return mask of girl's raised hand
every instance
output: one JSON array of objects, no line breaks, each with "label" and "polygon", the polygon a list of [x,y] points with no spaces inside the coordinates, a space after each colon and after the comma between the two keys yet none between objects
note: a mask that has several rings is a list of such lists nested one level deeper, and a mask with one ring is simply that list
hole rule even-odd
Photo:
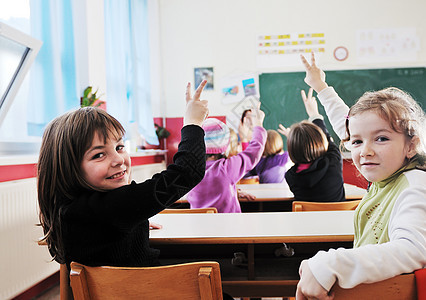
[{"label": "girl's raised hand", "polygon": [[252,113],[250,112],[248,112],[244,118],[244,122],[240,122],[238,129],[238,135],[240,136],[241,142],[248,142],[251,140],[252,136],[252,130],[251,117],[248,115]]},{"label": "girl's raised hand", "polygon": [[279,128],[277,130],[278,132],[287,137],[288,137],[288,136],[290,132],[290,128],[287,128],[285,127],[281,124],[279,124]]},{"label": "girl's raised hand", "polygon": [[249,115],[251,119],[251,123],[253,127],[256,126],[258,126],[263,127],[263,123],[265,116],[265,114],[260,108],[261,103],[259,102],[256,108],[252,108],[251,110],[251,114]]},{"label": "girl's raised hand", "polygon": [[201,126],[203,122],[207,117],[209,112],[208,107],[208,100],[200,100],[200,96],[207,82],[206,80],[203,80],[198,87],[195,92],[193,98],[191,95],[191,84],[189,83],[187,84],[186,93],[186,109],[184,119],[184,126],[192,124],[196,125]]},{"label": "girl's raised hand", "polygon": [[314,52],[311,52],[311,63],[309,63],[303,55],[301,55],[301,59],[306,71],[306,76],[304,80],[304,81],[318,93],[328,86],[326,82],[325,81],[325,73],[321,69],[316,66]]},{"label": "girl's raised hand", "polygon": [[304,90],[301,90],[301,94],[306,111],[309,117],[311,117],[319,115],[318,109],[318,105],[316,100],[315,97],[311,96],[313,95],[313,88],[310,88],[308,92],[308,96],[306,96],[306,94]]}]

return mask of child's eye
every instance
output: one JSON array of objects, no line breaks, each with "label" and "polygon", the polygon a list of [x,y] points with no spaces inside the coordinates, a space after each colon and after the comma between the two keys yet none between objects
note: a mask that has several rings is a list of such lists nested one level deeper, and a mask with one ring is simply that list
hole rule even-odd
[{"label": "child's eye", "polygon": [[116,151],[119,151],[124,150],[125,146],[123,145],[119,145],[116,147]]},{"label": "child's eye", "polygon": [[379,137],[378,136],[376,140],[380,142],[384,142],[389,140],[389,138],[382,136]]},{"label": "child's eye", "polygon": [[100,158],[104,156],[104,153],[98,153],[94,155],[93,154],[92,159],[96,159]]},{"label": "child's eye", "polygon": [[351,145],[358,145],[362,143],[362,141],[360,140],[352,140],[351,143]]}]

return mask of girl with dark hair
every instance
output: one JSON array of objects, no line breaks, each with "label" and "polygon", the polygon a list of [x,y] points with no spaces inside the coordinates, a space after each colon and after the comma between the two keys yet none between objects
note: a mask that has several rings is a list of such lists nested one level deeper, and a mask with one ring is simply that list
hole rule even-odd
[{"label": "girl with dark hair", "polygon": [[44,232],[44,239],[54,260],[69,267],[71,260],[90,266],[117,266],[137,267],[158,265],[159,251],[149,247],[149,223],[148,219],[173,203],[199,183],[203,178],[205,170],[205,156],[204,133],[201,125],[208,114],[207,101],[200,101],[200,95],[206,83],[204,80],[191,98],[189,83],[187,87],[186,98],[186,109],[181,141],[173,163],[164,171],[141,183],[131,182],[131,164],[129,155],[125,150],[123,141],[124,129],[116,119],[101,109],[92,107],[82,108],[65,114],[57,118],[50,123],[44,133],[38,164],[37,179],[40,222]]},{"label": "girl with dark hair", "polygon": [[285,178],[296,200],[302,201],[333,202],[345,201],[344,183],[342,172],[343,165],[342,158],[339,148],[332,140],[323,120],[323,116],[319,114],[316,99],[312,96],[313,90],[310,89],[307,97],[303,89],[301,93],[304,104],[309,117],[309,121],[304,121],[294,124],[288,129],[280,124],[278,131],[287,136],[287,149],[290,158],[294,164],[285,174]]}]

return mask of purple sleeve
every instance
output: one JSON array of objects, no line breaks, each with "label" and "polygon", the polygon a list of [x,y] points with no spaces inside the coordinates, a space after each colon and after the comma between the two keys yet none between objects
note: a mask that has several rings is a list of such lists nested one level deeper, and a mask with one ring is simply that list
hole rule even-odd
[{"label": "purple sleeve", "polygon": [[252,138],[245,150],[236,155],[224,160],[224,167],[226,171],[227,176],[235,183],[239,181],[247,172],[254,168],[261,159],[266,141],[267,133],[263,127],[257,126],[252,129],[253,131]]},{"label": "purple sleeve", "polygon": [[283,166],[288,162],[289,158],[289,156],[288,151],[285,151],[284,153],[276,155],[277,159],[277,164],[281,166]]}]

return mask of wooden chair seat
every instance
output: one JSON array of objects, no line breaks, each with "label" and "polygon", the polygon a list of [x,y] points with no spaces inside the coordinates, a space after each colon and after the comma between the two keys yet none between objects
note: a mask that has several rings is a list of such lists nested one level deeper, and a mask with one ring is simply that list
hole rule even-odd
[{"label": "wooden chair seat", "polygon": [[361,200],[351,200],[353,201],[333,202],[319,202],[297,201],[293,201],[292,206],[292,211],[294,212],[307,211],[324,211],[347,210],[355,210]]},{"label": "wooden chair seat", "polygon": [[71,265],[70,280],[75,300],[120,299],[159,299],[166,300],[170,299],[205,300],[211,300],[222,299],[222,290],[219,264],[216,262],[198,262],[174,265],[154,267],[135,268],[125,267],[90,267],[72,261]]}]

